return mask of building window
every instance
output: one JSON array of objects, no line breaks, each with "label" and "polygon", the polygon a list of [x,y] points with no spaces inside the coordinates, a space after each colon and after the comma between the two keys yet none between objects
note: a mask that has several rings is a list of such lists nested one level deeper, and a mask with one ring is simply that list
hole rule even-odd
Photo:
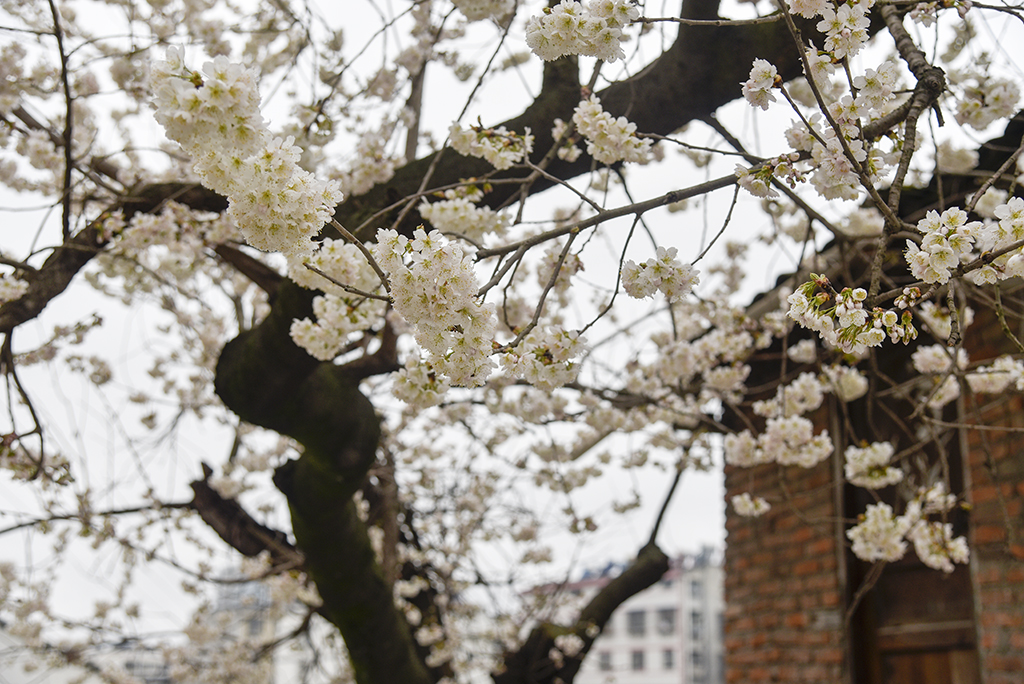
[{"label": "building window", "polygon": [[612,670],[612,655],[610,651],[600,651],[599,653],[598,664],[599,670],[607,672]]},{"label": "building window", "polygon": [[627,631],[630,636],[645,636],[645,612],[641,610],[627,612]]},{"label": "building window", "polygon": [[675,608],[663,608],[657,610],[656,628],[659,635],[671,635],[675,633],[676,629],[676,615],[677,613]]},{"label": "building window", "polygon": [[671,649],[664,649],[662,653],[662,665],[664,670],[671,670],[675,667],[674,656],[674,651]]},{"label": "building window", "polygon": [[259,616],[248,618],[247,625],[248,636],[253,637],[259,636],[262,633],[263,623]]},{"label": "building window", "polygon": [[691,597],[695,599],[703,597],[703,584],[701,580],[692,580],[690,584],[691,592]]},{"label": "building window", "polygon": [[702,641],[703,637],[704,627],[703,622],[704,622],[702,613],[698,611],[691,611],[690,630],[690,637],[691,641]]},{"label": "building window", "polygon": [[640,650],[636,650],[631,652],[631,669],[634,671],[643,671],[645,666],[644,659],[644,651]]},{"label": "building window", "polygon": [[705,662],[704,653],[700,650],[693,650],[691,653],[691,662],[692,666],[695,671],[702,670],[705,666]]}]

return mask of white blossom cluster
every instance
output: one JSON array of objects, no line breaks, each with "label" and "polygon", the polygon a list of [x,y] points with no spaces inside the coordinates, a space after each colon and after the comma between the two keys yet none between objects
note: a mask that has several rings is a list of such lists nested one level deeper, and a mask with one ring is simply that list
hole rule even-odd
[{"label": "white blossom cluster", "polygon": [[[811,153],[814,169],[811,179],[811,183],[820,196],[827,199],[857,200],[860,195],[860,178],[832,128],[828,128],[821,134],[826,144],[815,142],[812,147]],[[848,140],[847,143],[854,160],[862,164],[868,157],[861,140]]]},{"label": "white blossom cluster", "polygon": [[676,257],[678,250],[674,247],[657,247],[655,258],[650,258],[644,263],[638,264],[629,259],[623,265],[621,274],[623,287],[630,296],[639,299],[649,297],[657,291],[664,293],[670,302],[678,301],[691,292],[699,282],[699,272],[690,265],[680,262]]},{"label": "white blossom cluster", "polygon": [[812,363],[817,359],[817,352],[816,343],[811,339],[804,339],[788,347],[786,351],[787,357],[795,362],[807,364]]},{"label": "white blossom cluster", "polygon": [[935,23],[937,11],[941,4],[942,8],[956,7],[956,8],[961,19],[966,18],[968,12],[973,6],[973,0],[932,0],[916,3],[909,13],[910,18],[926,27],[932,26]]},{"label": "white blossom cluster", "polygon": [[826,35],[825,49],[838,59],[857,54],[868,38],[867,29],[870,23],[867,17],[868,10],[874,5],[874,0],[845,0],[834,4],[825,0],[791,0],[789,4],[790,11],[808,19],[819,16],[823,18],[817,25],[817,30]]},{"label": "white blossom cluster", "polygon": [[833,299],[828,289],[830,285],[826,277],[811,273],[811,280],[805,283],[787,298],[790,308],[787,315],[803,327],[817,332],[826,343],[847,353],[858,354],[870,347],[879,346],[887,336],[894,342],[899,341],[908,342],[918,336],[909,311],[904,311],[902,316],[893,310],[884,310],[878,307],[869,311],[863,308],[862,304],[866,297],[866,290],[846,288],[835,296],[835,305],[825,306]]},{"label": "white blossom cluster", "polygon": [[[916,371],[923,374],[944,374],[950,372],[953,365],[953,358],[954,354],[952,350],[943,345],[936,344],[920,347],[914,351],[911,358]],[[962,348],[956,351],[957,368],[964,369],[968,365],[968,359],[966,351]]]},{"label": "white blossom cluster", "polygon": [[854,485],[871,489],[880,489],[898,483],[904,479],[904,471],[889,464],[896,450],[890,442],[876,442],[864,447],[850,446],[844,451],[846,479]]},{"label": "white blossom cluster", "polygon": [[316,318],[315,322],[308,318],[294,320],[290,329],[290,336],[296,344],[321,361],[327,361],[336,357],[348,341],[350,334],[366,330],[379,320],[384,311],[383,301],[371,300],[368,305],[356,299],[329,294],[316,296],[313,301],[313,310]]},{"label": "white blossom cluster", "polygon": [[[332,280],[364,292],[374,292],[381,284],[379,278],[357,246],[346,241],[324,238],[315,252],[289,261],[288,277],[304,288],[318,290],[331,294],[346,295],[347,291]],[[326,274],[328,278],[306,267],[314,268]]]},{"label": "white blossom cluster", "polygon": [[1024,362],[1007,355],[1003,355],[995,359],[991,365],[978,367],[975,371],[966,375],[966,380],[972,392],[987,394],[997,394],[1005,392],[1012,384],[1017,391],[1024,391]]},{"label": "white blossom cluster", "polygon": [[845,533],[852,543],[852,550],[858,558],[871,562],[893,562],[903,557],[908,547],[906,540],[911,541],[919,558],[929,567],[948,573],[953,572],[955,563],[966,564],[969,559],[969,550],[964,536],[953,538],[952,524],[928,519],[928,515],[946,513],[955,505],[957,498],[947,493],[944,484],[940,483],[928,488],[922,488],[908,504],[904,515],[896,516],[891,506],[885,503],[872,504],[868,506],[859,523]]},{"label": "white blossom cluster", "polygon": [[585,341],[577,333],[549,327],[542,328],[538,326],[529,332],[519,345],[502,356],[502,366],[513,377],[522,378],[535,387],[547,391],[555,389],[575,380],[579,370],[579,365],[576,360],[585,351]]},{"label": "white blossom cluster", "polygon": [[977,166],[979,159],[977,151],[972,149],[956,147],[951,141],[945,140],[936,149],[935,161],[939,169],[948,173],[962,174],[971,171]]},{"label": "white blossom cluster", "polygon": [[881,110],[893,100],[900,76],[898,67],[895,62],[887,60],[876,69],[867,68],[863,75],[859,75],[854,78],[853,83],[858,92],[854,102],[857,109],[868,109]]},{"label": "white blossom cluster", "polygon": [[884,229],[884,218],[875,208],[858,208],[845,217],[845,223],[838,228],[844,235],[851,238],[866,237],[876,237],[882,234]]},{"label": "white blossom cluster", "polygon": [[325,294],[314,297],[313,306],[316,321],[306,318],[292,321],[290,335],[295,343],[316,358],[323,361],[334,359],[348,341],[350,334],[367,330],[382,318],[387,304],[383,301],[350,293],[327,278],[305,267],[306,263],[338,282],[363,292],[372,293],[381,286],[379,278],[357,247],[344,241],[326,238],[316,252],[304,259],[292,259],[289,270],[289,277],[303,287],[322,290]]},{"label": "white blossom cluster", "polygon": [[748,80],[742,84],[742,94],[751,106],[759,107],[764,110],[768,109],[770,102],[777,101],[771,90],[781,82],[776,67],[766,60],[762,59],[754,59]]},{"label": "white blossom cluster", "polygon": [[916,553],[925,565],[949,574],[954,571],[954,563],[966,564],[969,560],[969,550],[965,536],[961,536],[954,539],[952,525],[948,523],[919,521],[908,534],[908,538],[913,542]]},{"label": "white blossom cluster", "polygon": [[869,387],[868,379],[858,369],[847,366],[833,364],[824,367],[823,371],[829,382],[833,393],[840,401],[851,402],[865,395]]},{"label": "white blossom cluster", "polygon": [[555,118],[553,124],[551,133],[553,140],[560,141],[559,148],[556,153],[558,158],[570,162],[575,162],[583,151],[575,144],[576,136],[574,135],[564,136],[569,125],[560,118]]},{"label": "white blossom cluster", "polygon": [[[939,340],[947,340],[952,332],[952,314],[947,308],[938,306],[932,301],[925,301],[916,308],[916,314],[927,327],[927,331],[935,338]],[[974,311],[971,307],[967,306],[957,313],[960,330],[965,330],[974,322]]]},{"label": "white blossom cluster", "polygon": [[929,211],[924,219],[919,222],[917,228],[924,236],[920,246],[912,240],[907,240],[906,260],[914,276],[929,283],[945,284],[949,279],[952,270],[968,259],[972,251],[976,235],[982,224],[977,221],[967,222],[967,213],[958,208],[954,207],[946,210],[940,215],[935,211]]},{"label": "white blossom cluster", "polygon": [[500,171],[526,159],[532,150],[533,136],[528,128],[523,135],[508,131],[504,126],[496,128],[485,128],[481,126],[471,126],[465,129],[456,121],[449,129],[449,136],[451,147],[464,156],[472,156],[485,159]]},{"label": "white blossom cluster", "polygon": [[[785,134],[794,151],[809,153],[810,160],[801,161],[782,155],[779,167],[762,165],[755,172],[738,165],[736,172],[739,184],[757,197],[775,197],[769,185],[772,175],[787,177],[791,185],[803,181],[809,168],[812,186],[825,199],[857,199],[861,194],[861,178],[856,168],[858,163],[870,177],[879,177],[898,160],[898,146],[894,145],[887,151],[876,144],[867,145],[859,138],[862,118],[877,118],[889,110],[897,97],[899,69],[895,62],[888,61],[853,78],[853,93],[842,94],[843,86],[830,80],[835,71],[834,62],[857,53],[867,38],[868,12],[875,0],[849,0],[836,5],[822,0],[809,0],[792,4],[789,10],[808,18],[822,16],[817,29],[827,35],[822,52],[812,47],[805,53],[809,67],[806,76],[817,85],[842,136],[842,142],[832,127],[820,127],[818,113],[796,124]],[[772,89],[781,85],[776,68],[764,59],[755,59],[748,80],[742,84],[742,93],[750,105],[766,109],[775,98]],[[791,97],[811,107],[817,107],[817,101],[804,81],[793,82]]]},{"label": "white blossom cluster", "polygon": [[399,399],[415,409],[424,409],[439,404],[452,386],[448,378],[435,372],[429,364],[423,361],[418,357],[410,357],[403,368],[394,374],[392,392]]},{"label": "white blossom cluster", "polygon": [[530,17],[526,27],[526,41],[531,50],[544,61],[551,61],[567,55],[580,55],[593,57],[610,63],[625,57],[621,44],[624,39],[623,28],[639,17],[639,10],[631,0],[591,0],[585,4],[574,0],[562,0],[559,4],[545,10],[544,15]]},{"label": "white blossom cluster", "polygon": [[997,120],[1010,117],[1015,113],[1020,96],[1020,88],[1014,81],[996,77],[981,70],[970,69],[965,71],[954,71],[949,74],[949,80],[954,89],[959,91],[956,106],[955,120],[959,123],[979,130],[983,130]]},{"label": "white blossom cluster", "polygon": [[[918,348],[912,355],[912,362],[915,369],[921,374],[935,376],[927,386],[926,393],[928,406],[932,408],[940,408],[960,396],[960,384],[957,377],[953,373],[953,355],[951,350],[942,345],[932,345]],[[961,348],[956,355],[956,365],[961,371],[967,367],[968,359],[966,351]]]},{"label": "white blossom cluster", "polygon": [[[988,252],[1004,250],[1024,239],[1024,201],[1019,197],[1012,197],[1006,202],[998,205],[991,209],[992,215],[999,221],[987,221],[976,232],[976,246],[983,252]],[[969,275],[972,281],[979,285],[992,283],[1011,277],[1024,276],[1024,255],[1019,247],[1008,251]]]},{"label": "white blossom cluster", "polygon": [[823,48],[839,59],[856,55],[867,40],[870,21],[867,15],[869,10],[874,4],[874,0],[849,0],[840,4],[834,9],[828,5],[824,6],[818,14],[822,17],[816,28],[827,37]]},{"label": "white blossom cluster", "polygon": [[581,101],[574,111],[573,120],[577,130],[587,141],[587,152],[597,161],[604,164],[612,164],[620,161],[646,163],[651,157],[651,140],[637,138],[636,133],[636,125],[622,116],[614,118],[601,107],[599,98],[593,94],[589,99]]},{"label": "white blossom cluster", "polygon": [[495,366],[490,357],[497,322],[494,306],[480,302],[477,296],[479,285],[471,263],[460,246],[447,240],[437,231],[426,232],[421,228],[415,231],[412,240],[392,230],[379,229],[373,252],[375,259],[390,278],[392,303],[396,311],[412,326],[415,339],[427,353],[426,360],[433,372],[443,374],[453,386],[473,387],[483,385]]},{"label": "white blossom cluster", "polygon": [[804,372],[789,384],[779,386],[776,392],[776,396],[769,400],[755,401],[752,407],[755,414],[770,418],[796,416],[815,410],[821,406],[827,388],[814,373]]},{"label": "white blossom cluster", "polygon": [[779,196],[778,192],[771,187],[771,179],[775,177],[784,179],[792,186],[805,179],[795,163],[799,158],[799,153],[788,153],[765,161],[752,168],[748,168],[741,164],[737,164],[734,169],[738,185],[754,196],[763,199],[771,199]]},{"label": "white blossom cluster", "polygon": [[771,506],[769,502],[761,497],[752,497],[750,493],[745,492],[731,497],[731,503],[735,512],[739,515],[745,517],[758,517],[770,510]]},{"label": "white blossom cluster", "polygon": [[[195,252],[204,246],[241,239],[238,230],[224,214],[204,215],[176,202],[167,202],[158,213],[136,212],[126,224],[120,212],[111,215],[103,223],[103,231],[113,243],[110,248],[111,252],[135,260],[141,260],[146,266],[155,270],[180,272],[194,269]],[[151,248],[159,246],[166,252],[159,261],[151,261],[146,258],[153,255]],[[183,262],[177,267],[170,264],[171,259]]]},{"label": "white blossom cluster", "polygon": [[902,516],[895,516],[892,507],[885,503],[868,504],[862,521],[846,533],[852,544],[852,551],[859,559],[871,562],[883,561],[891,563],[902,558],[908,549],[904,537],[911,527],[911,521]]},{"label": "white blossom cluster", "polygon": [[447,192],[445,199],[433,202],[424,201],[417,207],[422,219],[430,222],[441,233],[461,236],[478,244],[488,235],[501,236],[509,225],[509,217],[504,213],[496,212],[488,207],[481,207],[476,204],[482,194],[460,196],[452,192]]},{"label": "white blossom cluster", "polygon": [[28,290],[28,283],[20,279],[16,276],[10,273],[0,274],[0,304],[20,299]]},{"label": "white blossom cluster", "polygon": [[[834,130],[830,127],[822,129],[818,123],[819,115],[815,114],[809,120],[814,132],[802,122],[795,123],[786,133],[787,141],[794,150],[809,153],[810,161],[794,165],[797,171],[809,163],[811,171],[811,184],[823,198],[852,200],[860,197],[860,179]],[[856,139],[860,129],[860,112],[855,101],[847,96],[829,106],[830,112],[840,126],[853,159],[863,165],[867,162],[867,171],[874,176],[880,174],[894,158],[893,153],[883,154],[876,147],[866,151],[862,140]],[[802,180],[802,175],[794,172],[790,176],[795,180]]]},{"label": "white blossom cluster", "polygon": [[453,0],[453,3],[469,21],[479,21],[487,19],[502,19],[512,13],[516,6],[516,0]]},{"label": "white blossom cluster", "polygon": [[[658,354],[651,363],[637,365],[629,374],[626,384],[627,391],[657,400],[663,404],[672,406],[677,415],[666,420],[678,423],[683,417],[700,411],[694,404],[703,401],[721,400],[732,401],[744,390],[743,383],[750,371],[749,366],[741,362],[760,344],[770,337],[757,338],[740,325],[741,318],[731,319],[725,317],[720,327],[705,331],[700,325],[681,326],[678,336],[658,335],[653,338],[658,347]],[[701,305],[683,300],[675,305],[681,320],[699,321],[692,311]],[[680,387],[688,387],[700,397],[679,398],[678,392]]]},{"label": "white blossom cluster", "polygon": [[329,176],[338,181],[341,193],[351,197],[364,194],[377,184],[384,183],[392,178],[396,168],[403,163],[403,159],[387,152],[386,148],[388,127],[381,130],[370,131],[361,136],[353,151],[350,162],[345,168],[331,172]]},{"label": "white blossom cluster", "polygon": [[748,430],[726,436],[724,442],[725,459],[728,464],[743,467],[772,463],[810,468],[827,458],[835,449],[827,430],[815,435],[813,423],[808,419],[801,416],[769,418],[764,431],[755,438]]},{"label": "white blossom cluster", "polygon": [[311,239],[331,217],[335,206],[342,198],[336,182],[320,182],[296,164],[302,152],[291,140],[272,137],[261,118],[255,73],[220,57],[204,65],[202,74],[185,68],[181,50],[169,47],[165,61],[154,62],[152,75],[156,116],[170,138],[179,143],[193,159],[195,170],[206,186],[230,199],[229,214],[249,244],[266,251],[279,251],[287,255],[304,253],[312,248]]}]

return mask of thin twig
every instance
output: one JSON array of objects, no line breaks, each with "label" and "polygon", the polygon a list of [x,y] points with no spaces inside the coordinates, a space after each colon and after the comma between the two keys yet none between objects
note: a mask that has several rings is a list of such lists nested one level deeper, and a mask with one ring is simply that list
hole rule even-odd
[{"label": "thin twig", "polygon": [[479,251],[475,257],[477,261],[522,250],[561,236],[595,226],[612,219],[633,214],[638,215],[655,208],[708,193],[712,191],[734,185],[737,181],[736,175],[732,174],[684,189],[672,191],[659,197],[613,209],[603,211],[592,217],[530,237],[514,243]]},{"label": "thin twig", "polygon": [[59,12],[53,0],[49,0],[49,5],[53,19],[54,33],[56,39],[61,65],[61,78],[65,99],[65,119],[62,137],[63,141],[65,166],[64,171],[62,201],[63,212],[62,217],[62,233],[64,241],[69,240],[71,235],[70,224],[71,217],[73,154],[72,150],[73,132],[73,102],[68,74],[67,56],[64,47]]},{"label": "thin twig", "polygon": [[752,25],[778,22],[783,17],[777,13],[771,15],[749,19],[715,19],[708,20],[690,19],[678,17],[639,17],[633,23],[650,24],[664,22],[695,26],[707,26],[714,27],[731,26]]},{"label": "thin twig", "polygon": [[378,276],[383,286],[387,292],[390,292],[390,284],[386,275],[365,245],[336,220],[332,218],[331,225],[337,229],[345,239],[357,247],[366,259],[369,264]]},{"label": "thin twig", "polygon": [[341,282],[318,268],[306,263],[302,265],[307,269],[323,277],[335,285],[352,294],[366,298],[379,300],[388,302],[392,301],[390,297],[367,292]]}]

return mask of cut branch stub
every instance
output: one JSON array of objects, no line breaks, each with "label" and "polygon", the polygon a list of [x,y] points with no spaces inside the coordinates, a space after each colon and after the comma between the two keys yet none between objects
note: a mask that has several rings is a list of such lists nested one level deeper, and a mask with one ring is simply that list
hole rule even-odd
[{"label": "cut branch stub", "polygon": [[[610,580],[586,605],[573,625],[567,628],[548,624],[537,626],[518,650],[504,657],[505,670],[493,677],[495,684],[518,684],[525,682],[540,684],[553,684],[557,681],[571,684],[594,641],[615,610],[627,600],[656,583],[669,570],[669,559],[655,544],[649,543],[641,549],[632,563],[618,576]],[[558,635],[571,633],[580,638],[584,644],[578,652],[567,657],[560,664],[552,661],[549,654],[555,646],[555,639]]]}]

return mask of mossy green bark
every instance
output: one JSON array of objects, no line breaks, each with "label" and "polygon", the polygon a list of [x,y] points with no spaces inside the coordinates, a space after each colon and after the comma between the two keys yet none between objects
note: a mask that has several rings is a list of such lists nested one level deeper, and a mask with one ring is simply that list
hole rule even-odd
[{"label": "mossy green bark", "polygon": [[337,626],[347,646],[358,683],[401,682],[405,684],[429,684],[432,680],[416,652],[408,624],[394,604],[391,588],[385,581],[369,539],[365,523],[358,516],[353,497],[376,458],[381,422],[369,400],[362,394],[355,379],[338,366],[317,361],[296,346],[287,334],[293,317],[308,315],[311,294],[290,283],[283,283],[269,317],[258,327],[242,334],[225,347],[218,362],[215,387],[222,400],[243,419],[297,439],[304,446],[302,456],[280,467],[273,481],[288,499],[296,544],[305,556],[305,566],[324,601],[320,613]]}]

